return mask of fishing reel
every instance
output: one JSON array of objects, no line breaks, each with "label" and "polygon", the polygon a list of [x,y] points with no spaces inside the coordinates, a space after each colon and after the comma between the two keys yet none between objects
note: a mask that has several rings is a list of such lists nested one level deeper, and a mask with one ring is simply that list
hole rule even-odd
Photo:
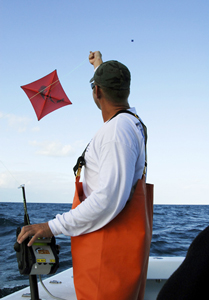
[{"label": "fishing reel", "polygon": [[[59,256],[58,258],[59,250],[59,246],[57,245],[54,237],[50,238],[44,238],[36,240],[31,247],[28,247],[29,237],[20,244],[17,241],[14,245],[14,249],[16,252],[17,261],[20,274],[25,275],[43,275],[54,274],[57,270],[59,266]],[[16,233],[17,238],[20,232],[22,228],[18,227]]]}]

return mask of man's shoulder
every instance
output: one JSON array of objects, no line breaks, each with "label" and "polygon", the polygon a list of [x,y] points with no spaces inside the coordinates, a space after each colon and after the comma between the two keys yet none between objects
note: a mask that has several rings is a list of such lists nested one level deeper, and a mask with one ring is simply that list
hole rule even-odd
[{"label": "man's shoulder", "polygon": [[116,142],[122,144],[133,146],[132,144],[135,144],[137,139],[139,139],[140,135],[139,131],[136,125],[138,121],[134,116],[127,114],[121,114],[111,120],[106,122],[99,130],[96,134],[93,139],[93,144],[94,142],[95,146],[100,147],[108,143]]}]

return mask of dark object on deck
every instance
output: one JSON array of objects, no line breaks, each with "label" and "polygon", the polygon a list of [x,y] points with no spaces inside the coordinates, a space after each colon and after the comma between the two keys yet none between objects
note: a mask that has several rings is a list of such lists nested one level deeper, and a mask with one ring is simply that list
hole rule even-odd
[{"label": "dark object on deck", "polygon": [[185,259],[179,267],[171,276],[166,282],[158,295],[157,300],[190,300],[205,299],[209,299],[209,291],[208,287],[209,277],[209,226],[202,231],[201,231],[191,244],[189,248]]}]

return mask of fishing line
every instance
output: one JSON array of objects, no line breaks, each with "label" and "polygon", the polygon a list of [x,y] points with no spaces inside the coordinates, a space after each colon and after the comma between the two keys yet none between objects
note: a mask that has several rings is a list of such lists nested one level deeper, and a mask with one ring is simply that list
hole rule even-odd
[{"label": "fishing line", "polygon": [[17,183],[19,187],[20,185],[20,184],[13,174],[12,174],[2,161],[0,159],[0,161],[5,168],[11,176],[12,178],[13,176],[13,178]]},{"label": "fishing line", "polygon": [[67,299],[60,298],[55,296],[51,294],[44,284],[40,275],[39,274],[39,279],[41,284],[47,293],[53,298],[57,300],[65,300]]},{"label": "fishing line", "polygon": [[28,215],[26,202],[25,189],[24,190],[25,185],[23,184],[24,185],[20,185],[20,184],[15,177],[9,170],[1,160],[0,161],[5,168],[8,172],[13,178],[17,183],[19,187],[17,188],[22,188],[23,198],[24,209],[25,215],[25,220],[28,225],[30,224],[29,216]]},{"label": "fishing line", "polygon": [[[84,60],[73,69],[71,71],[64,75],[64,77],[67,76],[72,73],[83,65],[85,64],[88,59],[87,58]],[[17,182],[18,186],[22,186],[21,185],[15,177],[6,166],[3,162],[3,161],[0,160],[0,161],[4,167],[14,180]],[[38,94],[33,95],[30,99],[31,99],[41,93],[49,87],[53,85],[55,85],[51,88],[54,88],[59,81],[59,79],[57,80],[42,90],[37,93]],[[7,114],[3,117],[7,116],[6,117],[10,115],[8,114]]]},{"label": "fishing line", "polygon": [[23,198],[24,209],[26,222],[29,226],[30,223],[29,217],[28,215],[26,202],[25,189],[24,190],[25,185],[24,184],[20,185],[20,184],[15,177],[9,170],[1,160],[0,161],[8,172],[13,178],[17,183],[19,187],[17,188],[22,188]]}]

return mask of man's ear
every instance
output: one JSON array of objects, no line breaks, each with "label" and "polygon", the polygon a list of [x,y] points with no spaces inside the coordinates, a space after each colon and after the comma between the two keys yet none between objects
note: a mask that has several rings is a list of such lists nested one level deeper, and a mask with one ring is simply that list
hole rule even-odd
[{"label": "man's ear", "polygon": [[97,99],[100,99],[102,95],[102,91],[100,87],[96,85],[95,86],[95,91]]}]

